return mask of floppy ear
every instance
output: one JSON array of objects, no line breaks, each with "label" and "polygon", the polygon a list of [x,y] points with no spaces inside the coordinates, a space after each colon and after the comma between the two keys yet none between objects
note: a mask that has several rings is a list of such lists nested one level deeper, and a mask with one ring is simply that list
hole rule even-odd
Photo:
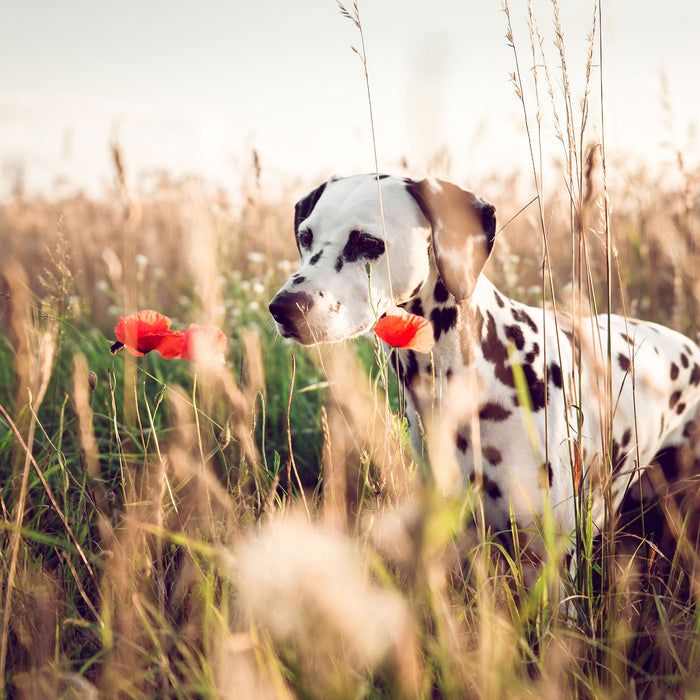
[{"label": "floppy ear", "polygon": [[491,252],[494,242],[496,225],[495,208],[481,198],[450,183],[430,178],[407,184],[408,192],[413,196],[432,228],[433,249],[439,273],[446,288],[459,302],[467,298],[473,293],[478,278]]},{"label": "floppy ear", "polygon": [[294,228],[295,238],[297,238],[297,246],[299,249],[298,238],[298,230],[301,223],[310,215],[328,184],[337,178],[333,176],[326,182],[317,187],[296,203],[295,207]]}]

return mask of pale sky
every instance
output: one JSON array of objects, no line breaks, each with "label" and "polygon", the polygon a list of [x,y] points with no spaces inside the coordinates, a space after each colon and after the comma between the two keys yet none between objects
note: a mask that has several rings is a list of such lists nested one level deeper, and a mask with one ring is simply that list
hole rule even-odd
[{"label": "pale sky", "polygon": [[[118,137],[131,177],[144,170],[165,169],[177,175],[194,173],[235,190],[250,161],[251,148],[257,148],[269,187],[374,169],[365,82],[361,62],[350,47],[361,45],[358,30],[341,15],[334,0],[211,0],[207,2],[130,0],[114,3],[79,0],[5,0],[0,10],[0,195],[8,191],[14,165],[22,166],[28,188],[50,192],[58,175],[93,194],[103,193],[113,180],[108,144]],[[449,176],[463,184],[486,173],[508,173],[528,162],[521,106],[508,79],[515,61],[505,39],[506,23],[500,0],[360,0],[373,102],[380,170],[393,172],[405,158],[413,175],[420,176],[441,149],[449,153]],[[686,0],[603,0],[603,69],[607,150],[653,163],[672,160],[668,142],[697,164],[700,148],[696,134],[700,103],[697,74],[700,62],[700,4]],[[586,41],[593,13],[590,0],[560,0],[575,111],[583,91]],[[518,51],[532,115],[531,58],[524,0],[510,0]],[[552,48],[554,33],[550,0],[534,0],[556,94],[562,93],[560,63]],[[600,76],[597,49],[592,82],[592,121],[599,130]],[[664,109],[663,73],[672,113]],[[550,117],[549,99],[543,91],[543,115]]]}]

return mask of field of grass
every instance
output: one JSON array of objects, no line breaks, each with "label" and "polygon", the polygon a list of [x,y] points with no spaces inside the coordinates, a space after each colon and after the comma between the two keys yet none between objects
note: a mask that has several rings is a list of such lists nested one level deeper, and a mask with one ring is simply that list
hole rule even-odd
[{"label": "field of grass", "polygon": [[[700,595],[695,544],[681,533],[667,552],[643,544],[581,553],[580,578],[568,583],[572,615],[567,618],[551,600],[564,555],[551,538],[547,561],[532,579],[523,551],[504,548],[503,538],[471,527],[479,506],[470,492],[449,500],[432,491],[421,464],[410,452],[386,358],[372,337],[335,347],[306,350],[277,337],[266,304],[294,267],[293,204],[314,182],[297,182],[275,199],[261,188],[257,160],[235,202],[199,181],[162,178],[137,191],[127,187],[128,164],[115,151],[115,190],[97,202],[78,195],[61,201],[22,197],[0,203],[0,616],[0,678],[9,697],[314,698],[692,697],[700,693]],[[507,294],[536,304],[543,299],[543,259],[556,301],[567,310],[576,294],[575,259],[584,264],[584,287],[602,311],[607,305],[606,239],[615,240],[610,298],[616,311],[661,322],[696,337],[700,278],[698,173],[678,168],[675,180],[630,172],[608,184],[609,211],[604,205],[596,153],[578,142],[578,169],[562,163],[562,179],[579,174],[579,188],[541,193],[542,211],[531,200],[529,177],[463,183],[495,204],[503,226],[486,273]],[[218,325],[230,339],[222,371],[150,355],[109,354],[118,316],[153,307],[184,329],[191,323]],[[542,221],[546,222],[548,255],[542,253]]]}]

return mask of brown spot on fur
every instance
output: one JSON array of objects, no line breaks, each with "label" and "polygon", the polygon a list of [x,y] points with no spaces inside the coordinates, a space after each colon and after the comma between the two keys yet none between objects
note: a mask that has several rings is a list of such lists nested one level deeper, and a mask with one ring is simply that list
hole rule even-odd
[{"label": "brown spot on fur", "polygon": [[623,460],[624,462],[624,458],[621,453],[621,447],[619,443],[614,439],[612,441],[612,454],[611,456],[613,469],[616,469]]},{"label": "brown spot on fur", "polygon": [[678,378],[679,372],[679,367],[675,363],[671,363],[670,370],[670,376],[671,380],[675,380]]},{"label": "brown spot on fur", "polygon": [[484,447],[482,450],[482,456],[490,463],[494,466],[496,466],[501,463],[502,459],[501,452],[497,448],[493,447]]},{"label": "brown spot on fur", "polygon": [[538,333],[538,328],[536,324],[526,311],[512,306],[511,310],[511,314],[515,320],[521,323],[526,323],[534,333]]},{"label": "brown spot on fur", "polygon": [[513,342],[518,350],[522,350],[524,346],[525,342],[523,331],[519,325],[510,325],[505,327],[505,335],[507,339]]},{"label": "brown spot on fur", "polygon": [[487,402],[486,404],[482,405],[479,414],[479,419],[483,421],[489,420],[492,421],[503,421],[511,416],[511,411],[499,404],[494,402]]},{"label": "brown spot on fur", "polygon": [[683,433],[683,437],[687,439],[691,439],[695,437],[698,432],[698,424],[697,420],[691,420],[686,423],[684,427]]},{"label": "brown spot on fur", "polygon": [[631,437],[631,428],[627,428],[624,432],[622,438],[622,447],[628,447],[626,446],[630,443]]},{"label": "brown spot on fur", "polygon": [[624,341],[629,345],[634,345],[634,340],[627,335],[627,334],[623,332],[620,334]]},{"label": "brown spot on fur", "polygon": [[525,357],[525,362],[528,364],[532,364],[539,355],[539,343],[533,343],[533,346],[530,352],[527,353]]},{"label": "brown spot on fur", "polygon": [[630,360],[628,356],[623,353],[618,353],[618,363],[620,367],[623,372],[628,372],[630,368]]},{"label": "brown spot on fur", "polygon": [[690,382],[693,386],[697,386],[700,382],[700,368],[697,363],[694,363],[690,378]]},{"label": "brown spot on fur", "polygon": [[486,336],[481,345],[483,355],[486,360],[494,365],[494,373],[497,379],[503,384],[510,387],[515,387],[512,371],[509,365],[507,364],[509,360],[506,346],[500,339],[497,332],[496,323],[491,313],[487,311],[487,329]]},{"label": "brown spot on fur", "polygon": [[670,396],[669,401],[669,408],[674,408],[674,407],[678,402],[681,396],[681,392],[680,391],[676,391]]}]

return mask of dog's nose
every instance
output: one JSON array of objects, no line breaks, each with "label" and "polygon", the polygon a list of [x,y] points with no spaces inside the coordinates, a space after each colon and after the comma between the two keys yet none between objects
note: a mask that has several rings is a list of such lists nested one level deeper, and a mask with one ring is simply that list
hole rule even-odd
[{"label": "dog's nose", "polygon": [[269,310],[274,319],[279,323],[283,325],[295,325],[299,323],[310,310],[313,305],[313,299],[309,294],[302,292],[290,292],[284,291],[277,294],[271,301],[269,305]]}]

